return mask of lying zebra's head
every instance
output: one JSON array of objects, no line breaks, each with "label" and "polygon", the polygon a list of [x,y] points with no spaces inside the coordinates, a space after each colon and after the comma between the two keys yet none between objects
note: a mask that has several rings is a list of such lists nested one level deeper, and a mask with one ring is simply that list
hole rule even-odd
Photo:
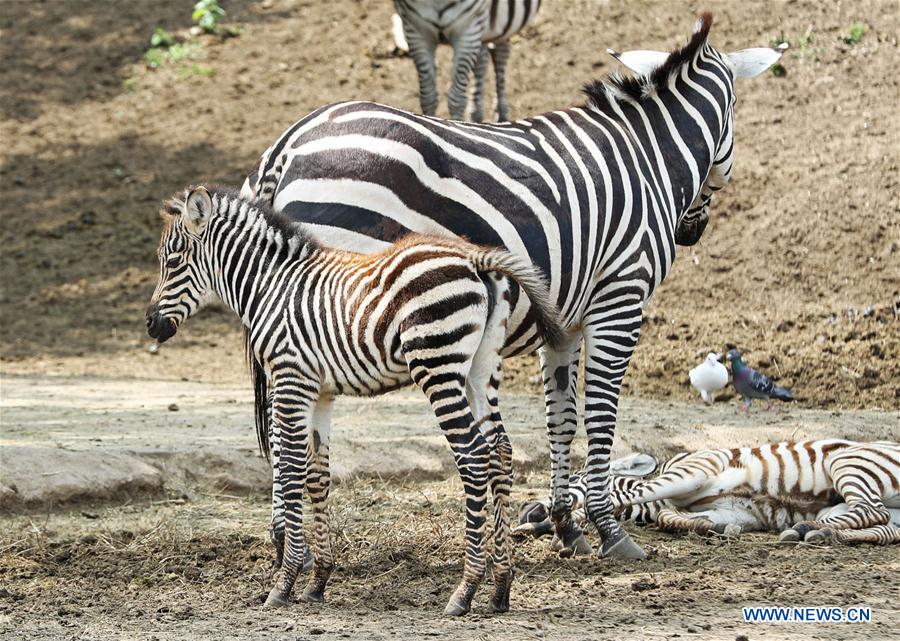
[{"label": "lying zebra's head", "polygon": [[[710,201],[714,193],[724,187],[730,180],[733,154],[733,113],[735,101],[734,80],[741,78],[755,78],[774,64],[788,47],[786,43],[774,48],[752,48],[730,53],[719,52],[707,42],[712,19],[711,14],[704,14],[699,20],[694,34],[686,46],[671,53],[644,50],[620,53],[609,51],[617,60],[637,74],[636,78],[615,78],[611,84],[619,93],[635,100],[653,103],[648,97],[665,94],[664,103],[677,127],[690,122],[703,130],[708,147],[699,154],[698,165],[710,169],[706,175],[699,175],[699,188],[690,204],[677,219],[674,241],[679,245],[690,246],[698,242],[708,222]],[[647,111],[651,116],[660,109],[653,107]]]},{"label": "lying zebra's head", "polygon": [[189,190],[182,195],[167,202],[163,213],[164,225],[158,252],[160,267],[159,280],[146,313],[146,324],[149,335],[161,343],[174,336],[180,324],[195,313],[214,297],[208,263],[204,258],[204,250],[201,240],[209,217],[213,211],[213,202],[208,190],[201,186]]}]

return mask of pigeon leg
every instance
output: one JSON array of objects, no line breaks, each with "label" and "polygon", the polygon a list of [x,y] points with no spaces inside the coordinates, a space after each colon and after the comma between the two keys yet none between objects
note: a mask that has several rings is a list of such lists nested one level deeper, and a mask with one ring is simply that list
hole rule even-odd
[{"label": "pigeon leg", "polygon": [[767,411],[771,411],[773,406],[771,399],[767,399],[767,402],[765,410]]}]

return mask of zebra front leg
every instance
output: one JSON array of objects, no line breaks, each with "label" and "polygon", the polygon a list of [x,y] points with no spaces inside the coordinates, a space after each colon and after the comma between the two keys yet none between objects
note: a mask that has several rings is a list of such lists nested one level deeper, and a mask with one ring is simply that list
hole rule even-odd
[{"label": "zebra front leg", "polygon": [[451,84],[448,94],[448,103],[450,118],[454,120],[464,120],[468,100],[467,93],[468,83],[477,63],[482,46],[481,38],[484,27],[483,21],[476,20],[460,33],[450,37],[454,49],[451,76]]},{"label": "zebra front leg", "polygon": [[311,425],[312,441],[308,456],[309,468],[306,485],[311,505],[313,518],[312,531],[314,560],[312,566],[312,573],[307,586],[300,598],[306,602],[324,602],[324,593],[327,582],[334,568],[334,563],[330,539],[330,527],[327,509],[327,502],[331,483],[329,454],[331,409],[333,405],[333,396],[321,396],[315,406],[312,414]]},{"label": "zebra front leg", "polygon": [[495,79],[497,102],[497,113],[499,122],[505,122],[509,120],[509,108],[505,90],[505,72],[510,53],[510,44],[507,40],[503,42],[495,42],[491,52],[495,74]]},{"label": "zebra front leg", "polygon": [[836,514],[815,520],[799,522],[779,535],[779,543],[789,544],[801,541],[812,542],[822,541],[824,535],[815,534],[816,531],[827,529],[832,531],[845,530],[860,530],[891,523],[891,513],[885,506],[882,499],[869,488],[868,478],[858,473],[844,474],[835,479],[835,489],[846,501],[847,509]]},{"label": "zebra front leg", "polygon": [[413,26],[404,21],[404,31],[409,47],[409,53],[415,65],[419,81],[419,96],[422,113],[426,115],[435,115],[438,104],[438,95],[436,84],[435,54],[437,43],[437,35],[430,32],[422,33]]},{"label": "zebra front leg", "polygon": [[614,508],[610,495],[610,457],[615,431],[619,396],[622,380],[639,336],[644,294],[635,284],[611,291],[591,305],[583,321],[585,329],[585,427],[589,444],[583,476],[587,487],[585,512],[600,534],[602,542],[598,552],[599,556],[635,559],[645,559],[646,555],[615,519]]},{"label": "zebra front leg", "polygon": [[692,532],[704,536],[712,534],[723,535],[730,538],[738,538],[742,531],[741,526],[735,523],[717,521],[709,518],[710,514],[702,513],[685,513],[672,508],[664,508],[658,512],[655,523],[660,530],[670,532]]},{"label": "zebra front leg", "polygon": [[271,590],[265,603],[267,607],[288,605],[290,594],[297,577],[303,566],[306,550],[303,529],[303,494],[306,483],[309,434],[310,407],[318,395],[317,387],[289,373],[275,376],[275,395],[273,405],[273,430],[279,437],[281,447],[278,467],[284,502],[284,553],[281,567],[276,575],[275,584]]},{"label": "zebra front leg", "polygon": [[863,544],[886,545],[900,543],[900,527],[889,523],[872,527],[855,530],[836,530],[829,528],[810,531],[805,538],[806,543],[821,543],[832,541],[846,545]]},{"label": "zebra front leg", "polygon": [[487,69],[490,54],[486,45],[482,45],[475,68],[475,83],[473,95],[474,104],[471,119],[474,122],[482,122],[484,113],[484,92]]},{"label": "zebra front leg", "polygon": [[560,543],[560,556],[572,556],[579,547],[584,548],[583,531],[572,518],[573,499],[569,490],[569,484],[571,472],[571,445],[577,430],[577,382],[581,340],[576,338],[565,350],[557,351],[545,346],[541,351],[541,363],[545,397],[547,430],[551,459],[551,477],[550,516],[554,524],[555,534]]}]

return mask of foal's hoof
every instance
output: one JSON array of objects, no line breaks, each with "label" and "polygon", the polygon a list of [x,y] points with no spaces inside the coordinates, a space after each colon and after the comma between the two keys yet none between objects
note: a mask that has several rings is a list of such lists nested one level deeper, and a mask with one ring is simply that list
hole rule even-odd
[{"label": "foal's hoof", "polygon": [[264,607],[267,608],[274,608],[287,607],[289,604],[287,597],[282,595],[275,587],[270,592],[265,602]]},{"label": "foal's hoof", "polygon": [[741,526],[731,523],[726,524],[716,524],[711,531],[714,533],[730,539],[736,539],[740,537],[742,530]]},{"label": "foal's hoof", "polygon": [[445,608],[444,614],[450,616],[462,616],[468,613],[470,609],[469,605],[452,598]]},{"label": "foal's hoof", "polygon": [[315,603],[320,604],[325,602],[325,598],[323,593],[319,593],[315,591],[304,591],[299,597],[300,600],[306,603]]},{"label": "foal's hoof", "polygon": [[566,551],[569,553],[565,555],[563,550],[560,551],[560,556],[582,556],[589,555],[594,551],[584,534],[581,534]]},{"label": "foal's hoof", "polygon": [[598,552],[600,557],[607,558],[635,560],[645,560],[647,556],[640,546],[633,542],[629,535],[625,534],[623,537],[609,546],[607,541],[603,542]]},{"label": "foal's hoof", "polygon": [[778,539],[778,545],[792,545],[800,541],[800,535],[798,531],[794,529],[788,529],[781,532]]}]

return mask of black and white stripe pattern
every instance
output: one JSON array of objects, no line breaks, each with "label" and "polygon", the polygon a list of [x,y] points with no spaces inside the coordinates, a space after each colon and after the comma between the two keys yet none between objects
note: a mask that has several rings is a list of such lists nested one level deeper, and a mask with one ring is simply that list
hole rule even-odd
[{"label": "black and white stripe pattern", "polygon": [[[588,104],[506,124],[476,125],[441,120],[361,101],[324,106],[295,123],[263,154],[257,168],[248,176],[243,193],[261,199],[301,223],[326,245],[375,252],[410,231],[468,238],[481,244],[501,246],[530,260],[549,276],[549,289],[574,337],[564,348],[541,350],[551,456],[553,518],[568,551],[582,533],[571,521],[570,446],[577,430],[576,381],[583,339],[585,354],[585,424],[588,441],[586,509],[603,540],[601,554],[643,556],[615,521],[607,484],[620,386],[640,331],[643,307],[671,268],[676,245],[697,242],[708,220],[708,194],[728,183],[732,162],[732,124],[735,78],[756,76],[779,58],[783,49],[752,49],[730,54],[720,53],[706,41],[712,19],[706,15],[686,47],[671,54],[640,52],[617,54],[624,63],[644,73],[638,77],[590,84]],[[516,296],[504,355],[528,353],[541,345],[527,300]]]},{"label": "black and white stripe pattern", "polygon": [[538,12],[541,0],[395,0],[395,8],[402,21],[402,27],[405,43],[398,42],[398,47],[407,49],[415,64],[419,76],[421,109],[425,115],[435,115],[438,102],[438,94],[436,86],[435,51],[438,43],[450,43],[454,49],[451,86],[447,97],[451,119],[462,120],[465,114],[469,76],[475,71],[474,111],[471,119],[479,123],[483,117],[484,84],[490,56],[495,70],[498,117],[500,121],[507,121],[509,110],[505,90],[505,70],[510,50],[509,38],[527,25]]},{"label": "black and white stripe pattern", "polygon": [[274,388],[271,409],[273,440],[279,445],[274,463],[284,502],[285,541],[282,565],[266,604],[285,605],[304,562],[303,493],[308,493],[312,509],[312,575],[301,599],[320,602],[333,567],[328,517],[330,412],[336,394],[372,395],[414,382],[425,394],[450,445],[466,494],[466,549],[463,579],[445,610],[454,615],[466,613],[487,566],[484,546],[488,486],[494,499],[494,595],[490,605],[496,611],[507,610],[513,573],[508,514],[512,452],[499,412],[500,355],[510,309],[509,279],[516,281],[538,310],[545,339],[557,344],[563,332],[539,271],[522,258],[500,249],[481,248],[457,239],[412,236],[373,256],[323,248],[280,214],[222,189],[198,187],[169,203],[159,250],[160,278],[146,315],[150,335],[164,342],[207,301],[217,296],[240,317],[248,333],[250,350]]},{"label": "black and white stripe pattern", "polygon": [[[861,443],[835,439],[775,443],[761,447],[711,450],[680,454],[666,461],[659,476],[650,480],[614,475],[611,490],[618,518],[640,524],[655,523],[662,530],[738,535],[742,532],[779,531],[782,542],[817,541],[832,538],[839,542],[887,544],[900,542],[900,444],[885,442]],[[541,535],[549,530],[549,501],[524,505],[516,533]],[[577,511],[584,504],[587,488],[580,475],[571,476],[570,491]]]}]

